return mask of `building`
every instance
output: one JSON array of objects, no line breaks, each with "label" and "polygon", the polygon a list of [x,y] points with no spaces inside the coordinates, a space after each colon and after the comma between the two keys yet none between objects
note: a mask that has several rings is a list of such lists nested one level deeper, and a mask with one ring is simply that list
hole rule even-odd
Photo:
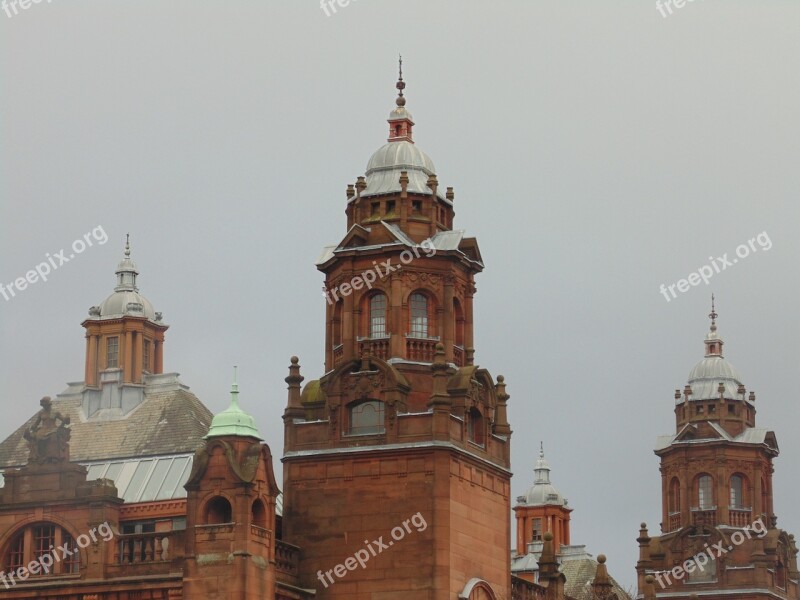
[{"label": "building", "polygon": [[564,576],[564,595],[575,600],[592,600],[598,596],[595,584],[598,575],[610,585],[607,592],[615,594],[619,600],[630,597],[607,572],[605,556],[601,555],[596,560],[586,550],[585,545],[571,545],[570,517],[573,509],[569,507],[568,502],[551,481],[551,468],[545,457],[543,444],[534,471],[534,483],[524,495],[518,497],[513,509],[516,517],[516,545],[511,554],[511,571],[513,576],[535,583],[539,583],[540,570],[539,566],[544,548],[546,534],[552,535],[553,550],[561,572]]},{"label": "building", "polygon": [[[455,195],[451,187],[441,190],[432,160],[413,143],[414,120],[407,109],[401,72],[387,140],[369,159],[365,175],[346,188],[346,229],[339,243],[324,249],[316,267],[325,275],[325,373],[305,384],[298,357],[290,358],[284,419],[283,490],[273,474],[272,453],[253,419],[241,407],[235,378],[229,407],[214,417],[174,373],[164,373],[166,323],[139,291],[137,270],[127,242],[113,293],[84,319],[86,350],[84,377],[53,400],[42,398],[41,409],[0,445],[0,591],[11,600],[352,600],[622,600],[628,596],[609,575],[605,559],[571,543],[570,506],[550,481],[550,468],[541,451],[531,489],[516,501],[517,536],[512,549],[510,481],[511,439],[506,381],[476,364],[473,334],[475,279],[484,267],[477,241],[454,227]],[[755,394],[748,395],[735,370],[724,360],[713,308],[705,358],[696,366],[683,393],[676,392],[676,434],[660,439],[656,451],[662,462],[663,518],[661,536],[651,538],[645,525],[640,532],[639,584],[642,598],[799,598],[795,539],[777,528],[772,501],[772,460],[779,453],[774,433],[755,427]],[[693,569],[691,557],[718,545],[724,553]]]},{"label": "building", "polygon": [[778,528],[773,506],[773,461],[780,452],[774,432],[756,426],[756,397],[754,391],[748,393],[736,369],[723,357],[723,339],[717,334],[716,314],[712,300],[711,326],[704,342],[706,355],[690,372],[688,384],[675,392],[676,434],[659,437],[655,453],[661,459],[662,491],[661,535],[651,537],[644,523],[639,536],[640,557],[637,566],[640,587],[665,598],[688,599],[694,594],[708,600],[743,598],[750,600],[773,598],[796,599],[798,595],[797,545],[793,536]]}]

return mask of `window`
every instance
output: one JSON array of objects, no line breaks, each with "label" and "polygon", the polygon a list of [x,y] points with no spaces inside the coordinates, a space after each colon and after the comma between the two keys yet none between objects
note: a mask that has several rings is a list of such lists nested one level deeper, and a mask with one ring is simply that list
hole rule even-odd
[{"label": "window", "polygon": [[119,368],[119,337],[108,337],[106,340],[106,368]]},{"label": "window", "polygon": [[64,557],[60,560],[50,561],[52,565],[47,573],[43,570],[36,574],[28,572],[31,577],[79,573],[80,554],[77,550],[77,545],[71,535],[64,529],[54,524],[44,523],[32,526],[18,533],[7,546],[0,569],[10,575],[15,571],[35,561],[39,561],[44,555],[53,555],[53,548],[64,547],[73,550],[72,555]]},{"label": "window", "polygon": [[713,496],[713,481],[711,477],[707,475],[701,475],[698,480],[698,507],[702,510],[712,509],[714,507]]},{"label": "window", "polygon": [[386,204],[386,216],[393,216],[395,211],[395,201],[387,201]]},{"label": "window", "polygon": [[370,317],[369,328],[369,337],[374,338],[381,338],[387,336],[386,327],[386,320],[387,300],[384,294],[379,293],[373,296],[370,300],[370,308],[369,313]]},{"label": "window", "polygon": [[696,414],[699,415],[703,414],[704,412],[704,408],[702,405],[698,405],[696,408]]},{"label": "window", "polygon": [[484,421],[481,413],[477,408],[472,408],[467,412],[468,418],[468,437],[469,441],[479,445],[484,445]]},{"label": "window", "polygon": [[263,529],[267,529],[267,513],[264,504],[261,500],[256,499],[252,504],[251,518],[252,524]]},{"label": "window", "polygon": [[744,478],[738,475],[731,476],[730,491],[730,508],[737,509],[742,509],[745,507],[744,498]]},{"label": "window", "polygon": [[714,405],[709,405],[708,409],[708,413],[710,414],[714,414],[716,411],[716,406]]},{"label": "window", "polygon": [[371,216],[376,217],[380,215],[380,202],[372,202],[371,205]]},{"label": "window", "polygon": [[420,293],[413,293],[410,298],[411,322],[411,327],[410,336],[424,338],[428,337],[428,300],[426,296]]},{"label": "window", "polygon": [[143,345],[143,370],[146,371],[151,372],[150,359],[151,354],[150,349],[150,340],[144,340]]},{"label": "window", "polygon": [[421,213],[422,209],[422,201],[418,200],[414,200],[413,202],[412,200],[412,213],[417,214]]},{"label": "window", "polygon": [[728,407],[728,414],[730,415],[734,415],[736,414],[735,405],[731,404],[729,404]]},{"label": "window", "polygon": [[384,432],[384,406],[383,402],[376,400],[370,400],[368,401],[359,403],[352,406],[349,411],[350,421],[350,433],[355,435],[364,434],[376,434]]},{"label": "window", "polygon": [[680,484],[679,480],[677,478],[673,478],[670,485],[669,494],[669,513],[672,514],[679,513],[681,509]]},{"label": "window", "polygon": [[542,541],[543,539],[542,522],[542,518],[534,518],[532,526],[532,541]]},{"label": "window", "polygon": [[204,524],[224,524],[232,522],[232,508],[230,502],[225,498],[221,496],[218,496],[211,499],[207,504],[205,510],[205,515]]}]

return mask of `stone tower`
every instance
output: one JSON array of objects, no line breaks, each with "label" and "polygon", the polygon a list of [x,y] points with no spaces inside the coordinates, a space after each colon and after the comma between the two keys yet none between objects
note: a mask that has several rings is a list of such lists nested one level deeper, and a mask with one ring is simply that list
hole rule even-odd
[{"label": "stone tower", "polygon": [[253,419],[238,407],[238,385],[233,383],[231,406],[214,417],[203,447],[195,453],[191,474],[187,483],[187,527],[183,587],[183,600],[261,600],[276,598],[275,562],[276,502],[279,491],[274,476],[270,449],[260,438]]},{"label": "stone tower", "polygon": [[640,557],[637,567],[640,589],[645,589],[646,576],[654,575],[656,593],[669,593],[669,598],[688,598],[694,593],[710,600],[737,597],[752,599],[771,598],[798,598],[797,548],[793,537],[778,528],[773,506],[773,460],[780,453],[774,432],[756,427],[756,397],[754,392],[747,392],[736,369],[723,357],[723,341],[717,331],[717,314],[712,300],[711,326],[704,342],[705,356],[691,371],[687,386],[675,392],[676,434],[659,437],[655,453],[661,458],[662,492],[661,536],[651,538],[644,523],[639,535]]},{"label": "stone tower", "polygon": [[510,594],[510,429],[506,413],[507,395],[503,376],[493,377],[473,362],[473,316],[474,276],[484,268],[476,240],[453,228],[454,194],[451,187],[442,193],[432,160],[413,143],[413,118],[407,109],[401,70],[396,106],[389,116],[389,140],[370,157],[365,175],[347,188],[347,231],[339,244],[325,248],[317,266],[325,275],[325,375],[302,388],[299,362],[293,358],[286,381],[289,385],[285,422],[283,539],[304,549],[300,580],[304,587],[315,587],[320,600],[339,598],[371,600],[405,597],[432,600],[509,598]]}]

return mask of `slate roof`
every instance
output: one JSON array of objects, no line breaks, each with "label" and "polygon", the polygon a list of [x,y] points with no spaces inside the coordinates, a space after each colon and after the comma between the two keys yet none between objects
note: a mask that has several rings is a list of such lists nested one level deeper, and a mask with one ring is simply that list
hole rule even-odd
[{"label": "slate roof", "polygon": [[[71,419],[70,459],[74,462],[93,462],[116,458],[137,458],[151,456],[193,453],[201,444],[209,428],[213,415],[196,396],[186,389],[145,391],[145,400],[127,415],[114,419],[87,419],[83,412],[80,398],[53,399],[53,408]],[[37,409],[25,423],[0,444],[0,469],[25,465],[28,457],[28,446],[23,437],[24,431],[32,426],[39,409],[33,402],[31,408]]]},{"label": "slate roof", "polygon": [[[596,560],[587,556],[582,558],[566,560],[562,562],[560,570],[566,576],[565,594],[577,600],[593,600],[591,585],[595,577],[598,564]],[[613,591],[617,596],[619,600],[625,600],[631,598],[610,575],[609,578],[613,586]]]}]

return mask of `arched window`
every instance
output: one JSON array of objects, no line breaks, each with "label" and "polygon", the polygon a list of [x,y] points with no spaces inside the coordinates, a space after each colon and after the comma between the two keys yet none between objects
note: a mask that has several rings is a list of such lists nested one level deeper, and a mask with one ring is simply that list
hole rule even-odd
[{"label": "arched window", "polygon": [[732,475],[730,483],[730,508],[737,509],[741,509],[745,508],[745,500],[744,496],[745,490],[745,485],[744,478],[739,475]]},{"label": "arched window", "polygon": [[[10,575],[25,567],[29,577],[38,577],[78,573],[80,565],[80,554],[79,547],[73,538],[66,530],[59,526],[51,523],[42,523],[25,528],[14,536],[3,553],[3,562],[0,570]],[[47,568],[40,568],[36,574],[26,568],[32,561],[43,565],[50,564]],[[54,548],[65,548],[72,553],[63,557],[62,551],[53,556]]]},{"label": "arched window", "polygon": [[369,400],[351,406],[349,411],[350,433],[355,435],[362,434],[376,434],[384,432],[384,403],[377,400]]},{"label": "arched window", "polygon": [[413,293],[410,298],[411,323],[410,332],[411,337],[426,338],[429,336],[429,322],[428,299],[423,293]]},{"label": "arched window", "polygon": [[468,440],[478,445],[483,445],[485,441],[484,438],[484,421],[483,416],[479,410],[473,407],[467,412],[468,422]]},{"label": "arched window", "polygon": [[217,496],[208,501],[204,513],[204,524],[223,524],[232,522],[232,510],[230,502],[225,498],[221,496]]},{"label": "arched window", "polygon": [[669,513],[673,514],[681,512],[681,504],[680,483],[678,478],[673,478],[670,484],[669,493]]},{"label": "arched window", "polygon": [[713,485],[713,479],[708,475],[702,475],[697,479],[698,504],[698,508],[702,510],[706,510],[714,508]]},{"label": "arched window", "polygon": [[252,524],[263,529],[267,529],[267,521],[266,510],[264,504],[261,500],[257,499],[252,503],[251,518]]},{"label": "arched window", "polygon": [[465,330],[465,320],[463,310],[458,299],[454,298],[453,303],[454,307],[455,329],[455,344],[462,347],[464,346]]},{"label": "arched window", "polygon": [[384,294],[379,293],[372,296],[370,300],[369,311],[369,338],[381,338],[387,336],[386,320],[387,306],[387,299]]}]

